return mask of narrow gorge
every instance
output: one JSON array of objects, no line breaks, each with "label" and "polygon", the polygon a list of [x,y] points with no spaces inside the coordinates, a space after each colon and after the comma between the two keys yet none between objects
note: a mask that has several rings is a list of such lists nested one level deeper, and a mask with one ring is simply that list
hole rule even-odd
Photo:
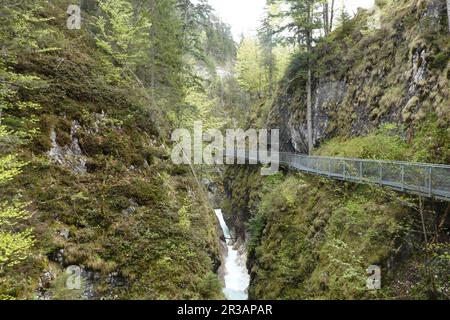
[{"label": "narrow gorge", "polygon": [[[446,0],[270,0],[266,1],[210,0],[96,0],[68,1],[0,0],[0,300],[263,300],[450,300],[450,125],[450,3]],[[295,166],[279,159],[287,155],[306,161]],[[339,164],[339,173],[332,175],[332,160]],[[327,161],[325,170],[317,159]]]},{"label": "narrow gorge", "polygon": [[[254,167],[242,166],[226,167],[224,178],[225,198],[223,208],[240,237],[248,242],[248,266],[251,276],[249,295],[251,299],[398,299],[448,298],[449,290],[448,268],[449,202],[404,195],[381,187],[343,182],[296,172],[285,167],[278,175],[262,178]],[[446,17],[446,2],[437,1],[377,1],[382,10],[381,27],[373,29],[367,27],[374,11],[360,10],[357,15],[314,46],[312,112],[314,155],[363,159],[393,160],[448,164],[450,160],[449,39]],[[306,58],[300,52],[291,62],[276,94],[269,106],[255,106],[249,121],[281,130],[280,147],[282,151],[303,153],[308,152],[306,101]],[[383,289],[375,291],[366,290],[367,268],[372,265],[381,266]]]}]

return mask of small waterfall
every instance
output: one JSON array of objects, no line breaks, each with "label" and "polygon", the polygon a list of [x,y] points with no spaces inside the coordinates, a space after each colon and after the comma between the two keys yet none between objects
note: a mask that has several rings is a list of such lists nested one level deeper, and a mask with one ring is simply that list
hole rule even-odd
[{"label": "small waterfall", "polygon": [[229,229],[225,222],[222,212],[222,210],[218,209],[215,212],[220,224],[226,239],[227,249],[227,254],[225,258],[225,287],[223,290],[225,297],[229,300],[247,300],[248,298],[247,290],[249,285],[250,279],[246,265],[246,254],[241,252],[233,246],[233,240],[231,240],[231,234]]}]

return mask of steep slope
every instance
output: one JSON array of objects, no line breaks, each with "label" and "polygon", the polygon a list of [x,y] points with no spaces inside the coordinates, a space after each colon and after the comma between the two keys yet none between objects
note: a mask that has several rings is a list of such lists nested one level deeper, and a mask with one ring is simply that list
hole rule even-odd
[{"label": "steep slope", "polygon": [[[227,214],[232,217],[239,235],[248,241],[249,258],[248,266],[251,271],[250,297],[257,299],[337,299],[404,298],[408,299],[449,298],[449,205],[434,201],[425,201],[422,220],[419,198],[406,196],[377,187],[356,185],[287,172],[263,179],[256,169],[248,166],[228,167],[224,181],[227,198],[223,206]],[[388,1],[382,8],[383,15],[381,29],[369,29],[373,16],[362,10],[354,19],[347,21],[315,47],[314,93],[313,98],[314,138],[317,154],[366,158],[450,163],[449,43],[445,6],[445,1]],[[281,129],[282,150],[306,152],[305,55],[299,54],[293,60],[279,91],[268,120],[268,127]],[[366,289],[367,268],[373,264],[381,267],[382,289],[377,291]]]},{"label": "steep slope", "polygon": [[[416,1],[378,1],[381,9],[379,27],[373,27],[373,14],[363,10],[353,19],[345,22],[329,37],[319,42],[314,50],[316,57],[314,75],[313,114],[314,142],[317,147],[323,142],[337,136],[345,137],[366,135],[385,124],[394,124],[402,127],[402,134],[406,142],[411,142],[424,123],[431,122],[443,130],[442,134],[448,135],[447,127],[450,120],[449,83],[449,50],[446,4],[444,0]],[[285,150],[307,151],[305,143],[306,125],[305,115],[306,111],[305,100],[304,56],[300,53],[294,60],[287,74],[274,111],[275,116],[271,120],[271,125],[286,124],[281,127]],[[448,150],[442,150],[442,138],[437,145],[429,145],[431,155],[427,157],[410,156],[411,160],[449,162]]]},{"label": "steep slope", "polygon": [[[40,79],[38,86],[11,86],[18,93],[7,100],[14,107],[28,101],[40,106],[34,109],[12,108],[4,110],[1,121],[14,131],[22,119],[35,118],[32,139],[18,149],[21,159],[28,163],[19,178],[0,189],[1,199],[11,199],[19,190],[33,216],[29,224],[33,229],[36,242],[32,255],[20,264],[0,274],[0,294],[1,298],[90,299],[108,298],[169,299],[208,299],[221,297],[219,280],[215,273],[220,265],[217,228],[214,213],[188,168],[178,167],[171,163],[166,140],[170,129],[163,115],[134,78],[125,77],[116,81],[111,81],[112,64],[108,55],[96,47],[89,30],[66,30],[66,8],[63,2],[53,2],[35,10],[21,13],[21,27],[13,26],[7,11],[0,28],[0,38],[12,46],[3,49],[2,89],[7,88],[10,74],[31,75]],[[79,290],[72,290],[65,282],[72,276],[66,272],[68,266],[77,273],[81,271],[82,285]]]}]

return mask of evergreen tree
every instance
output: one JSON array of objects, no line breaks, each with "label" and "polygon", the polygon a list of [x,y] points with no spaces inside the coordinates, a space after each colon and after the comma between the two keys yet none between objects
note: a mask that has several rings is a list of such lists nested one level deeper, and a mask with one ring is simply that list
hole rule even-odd
[{"label": "evergreen tree", "polygon": [[149,13],[151,17],[152,24],[150,28],[150,34],[151,48],[146,52],[145,65],[141,67],[139,73],[145,84],[151,88],[151,94],[154,103],[160,103],[166,106],[174,106],[181,102],[184,95],[184,71],[183,51],[184,47],[183,42],[183,24],[180,13],[177,8],[177,0],[150,0],[146,2]]},{"label": "evergreen tree", "polygon": [[264,90],[267,84],[267,80],[265,77],[263,67],[263,53],[256,39],[250,38],[244,38],[239,46],[237,55],[236,68],[238,83],[245,91],[256,97],[262,97]]},{"label": "evergreen tree", "polygon": [[121,72],[135,72],[137,67],[144,57],[144,53],[149,46],[149,29],[151,25],[149,17],[142,12],[136,13],[131,2],[127,0],[102,0],[98,2],[101,14],[94,23],[97,29],[95,38],[98,46],[107,52]]},{"label": "evergreen tree", "polygon": [[269,96],[272,96],[274,91],[274,86],[276,67],[276,61],[274,53],[275,42],[273,37],[274,32],[268,16],[263,21],[261,29],[259,31],[259,37],[262,49],[262,62],[267,69],[268,91]]},{"label": "evergreen tree", "polygon": [[322,0],[271,0],[271,3],[275,3],[281,1],[286,5],[286,9],[279,14],[280,16],[285,18],[284,23],[280,26],[276,32],[280,33],[289,32],[291,38],[295,39],[300,47],[305,51],[308,67],[306,71],[306,93],[307,99],[306,103],[307,107],[307,113],[308,149],[310,155],[312,153],[313,145],[312,103],[312,65],[313,61],[312,52],[312,48],[316,39],[316,30],[321,29],[323,20],[321,16],[324,12],[320,10]]}]

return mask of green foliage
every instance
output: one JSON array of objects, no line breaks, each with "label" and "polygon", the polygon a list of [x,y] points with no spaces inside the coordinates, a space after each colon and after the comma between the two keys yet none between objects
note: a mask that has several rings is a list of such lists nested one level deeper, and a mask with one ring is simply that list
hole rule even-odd
[{"label": "green foliage", "polygon": [[206,57],[212,57],[217,63],[221,65],[225,65],[236,58],[236,45],[233,39],[230,26],[223,22],[217,17],[211,14],[210,15],[210,19],[204,22],[206,22],[205,30],[204,31],[206,39],[203,44]]},{"label": "green foliage", "polygon": [[210,272],[201,281],[198,285],[198,290],[203,300],[212,300],[221,299],[223,298],[221,292],[222,286],[218,278],[214,273]]},{"label": "green foliage", "polygon": [[267,80],[264,76],[262,65],[262,52],[256,40],[251,38],[244,38],[241,43],[238,49],[236,67],[238,83],[246,91],[252,94],[261,96],[264,88],[267,86]]},{"label": "green foliage", "polygon": [[187,230],[191,227],[190,212],[190,207],[186,205],[185,205],[181,207],[178,212],[179,216],[179,225],[183,230]]},{"label": "green foliage", "polygon": [[432,68],[440,69],[444,69],[448,64],[449,60],[449,54],[445,52],[440,52],[442,53],[438,53],[435,57],[434,55],[431,65]]},{"label": "green foliage", "polygon": [[445,164],[449,162],[450,156],[447,146],[450,144],[450,137],[448,133],[448,129],[439,125],[435,115],[431,114],[418,126],[414,135],[409,143],[402,138],[403,133],[403,129],[393,124],[389,125],[385,125],[381,128],[365,136],[350,138],[337,137],[326,142],[315,153],[319,155],[370,159],[389,160],[394,160]]},{"label": "green foliage", "polygon": [[[0,205],[0,276],[6,268],[12,267],[20,263],[28,257],[34,244],[34,239],[32,233],[32,228],[23,228],[23,222],[32,215],[24,209],[26,205],[17,198],[9,201],[1,200]],[[12,155],[8,155],[0,158],[0,186],[3,187],[20,173],[24,163],[18,161],[16,156]]]},{"label": "green foliage", "polygon": [[[145,1],[139,9],[137,2],[107,0],[90,5],[83,18],[94,23],[76,31],[65,30],[67,4],[59,1],[43,4],[30,11],[31,2],[8,10],[10,14],[6,19],[1,15],[0,38],[21,43],[0,56],[0,177],[7,182],[0,187],[1,204],[0,251],[2,268],[7,264],[0,277],[0,298],[33,298],[35,290],[46,291],[54,299],[79,299],[81,292],[65,290],[65,275],[59,272],[49,288],[39,287],[41,274],[50,267],[61,268],[53,261],[63,248],[64,264],[80,265],[99,275],[95,288],[96,298],[183,299],[211,299],[222,298],[218,277],[214,274],[220,263],[218,238],[213,211],[201,194],[199,187],[184,167],[174,166],[170,161],[165,139],[168,126],[164,113],[184,102],[185,94],[192,85],[193,76],[184,59],[193,53],[194,44],[182,37],[185,20],[181,13],[180,0]],[[86,162],[86,173],[82,175],[73,172],[70,164],[63,167],[49,158],[48,152],[53,145],[49,135],[53,130],[56,134],[56,142],[65,153],[76,139]],[[108,277],[114,271],[122,277],[124,285],[113,285]],[[34,211],[33,233],[29,228],[27,208]],[[208,104],[207,96],[199,95],[191,99],[197,104]],[[57,56],[53,50],[45,50],[47,45],[61,45]],[[29,51],[25,46],[32,36],[36,45]],[[101,13],[97,20],[88,15],[93,12]],[[74,120],[79,124],[77,132],[72,131]],[[31,19],[11,19],[30,14]],[[40,30],[45,31],[46,38],[37,37]],[[51,86],[38,78],[47,79]],[[38,104],[46,107],[37,110]]]},{"label": "green foliage", "polygon": [[419,162],[436,163],[446,164],[450,163],[450,148],[447,147],[450,145],[450,140],[449,127],[441,126],[438,121],[437,116],[432,114],[430,115],[419,125],[410,145],[410,151],[409,149],[408,159]]},{"label": "green foliage", "polygon": [[194,121],[202,120],[204,130],[213,129],[219,129],[223,127],[227,121],[226,116],[222,110],[220,110],[220,103],[217,98],[213,98],[202,90],[192,88],[186,92],[185,101],[181,108],[173,113],[173,123],[181,127],[186,128],[193,129]]},{"label": "green foliage", "polygon": [[274,45],[268,50],[263,43],[259,43],[256,39],[247,37],[242,39],[237,52],[236,67],[237,79],[240,86],[244,91],[259,98],[267,96],[274,90],[276,85],[283,75],[288,63],[291,52],[288,47],[278,45]]},{"label": "green foliage", "polygon": [[0,159],[0,184],[3,184],[8,181],[12,179],[19,174],[20,174],[21,170],[21,168],[25,165],[17,160],[17,156],[13,155],[8,155],[1,158]]},{"label": "green foliage", "polygon": [[164,0],[160,1],[152,1],[147,4],[145,9],[150,16],[151,24],[149,39],[151,43],[150,49],[145,51],[146,55],[145,62],[139,69],[137,74],[146,87],[150,89],[151,97],[154,101],[151,103],[160,104],[164,108],[171,109],[178,105],[183,101],[185,84],[192,84],[193,79],[189,69],[184,63],[183,57],[191,47],[186,45],[183,35],[183,30],[184,24],[183,16],[178,9],[176,0]]},{"label": "green foliage", "polygon": [[314,31],[321,28],[323,25],[321,8],[322,0],[270,0],[269,4],[277,6],[278,10],[272,11],[271,18],[275,18],[274,22],[278,22],[274,27],[274,31],[287,39],[286,40],[294,44],[303,45],[311,45],[314,35]]},{"label": "green foliage", "polygon": [[379,116],[378,117],[390,112],[394,109],[400,104],[403,97],[405,93],[405,90],[400,86],[395,86],[393,87],[388,89],[384,94],[379,103],[381,110],[375,115],[373,110],[371,115],[375,116]]},{"label": "green foliage", "polygon": [[[28,204],[23,202],[20,196],[20,191],[16,190],[12,193],[3,192],[15,181],[22,172],[27,163],[21,160],[17,149],[28,141],[39,132],[35,127],[36,123],[36,116],[32,113],[39,109],[39,104],[19,99],[19,89],[32,91],[46,84],[36,76],[19,74],[10,68],[10,64],[15,62],[21,49],[27,48],[42,52],[45,35],[49,34],[40,28],[42,23],[49,20],[36,17],[35,12],[40,8],[40,4],[24,4],[29,11],[18,10],[14,7],[8,7],[2,8],[2,15],[0,19],[12,18],[9,29],[0,28],[0,38],[5,39],[4,46],[5,52],[0,57],[0,185],[2,192],[0,192],[0,275],[2,280],[6,272],[10,271],[12,267],[16,267],[30,257],[35,241],[32,228],[27,227],[27,221],[32,215],[27,209]],[[38,27],[32,34],[29,31],[34,26]]]},{"label": "green foliage", "polygon": [[135,71],[136,67],[144,57],[145,52],[149,49],[149,34],[150,26],[149,17],[143,14],[135,18],[133,6],[129,1],[121,0],[105,0],[99,2],[99,6],[103,15],[96,19],[95,26],[98,30],[95,39],[98,47],[102,49],[126,72],[130,70]]},{"label": "green foliage", "polygon": [[[20,263],[28,257],[34,244],[34,239],[32,233],[32,228],[23,228],[23,222],[31,216],[29,212],[25,210],[25,204],[18,199],[10,201],[1,200],[0,205],[0,275],[8,268],[12,267]],[[0,186],[3,187],[20,173],[24,163],[17,160],[16,156],[12,155],[8,155],[0,158]]]},{"label": "green foliage", "polygon": [[[2,25],[8,25],[8,28],[2,28],[0,34],[3,50],[6,50],[12,59],[16,59],[23,52],[50,53],[59,50],[59,44],[53,33],[50,29],[46,28],[47,24],[55,19],[36,14],[45,6],[42,2],[30,1],[21,1],[21,3],[13,4],[5,4],[1,10],[0,20]],[[3,56],[0,60],[4,58]]]},{"label": "green foliage", "polygon": [[387,125],[371,134],[364,136],[352,138],[343,138],[341,137],[332,139],[323,144],[324,145],[315,152],[319,155],[356,158],[386,160],[407,160],[408,156],[406,152],[408,149],[408,144],[403,140],[399,134],[400,129],[395,126]]},{"label": "green foliage", "polygon": [[[450,264],[450,247],[448,243],[435,243],[428,245],[427,252],[429,259],[420,270],[423,275],[422,278],[426,280],[419,284],[418,288],[414,288],[417,293],[426,292],[430,294],[425,298],[433,298],[437,300],[446,300],[450,299],[450,277],[448,272],[448,268]],[[432,287],[432,290],[427,289]]]},{"label": "green foliage", "polygon": [[[1,252],[0,257],[0,272],[3,272],[4,269],[12,267],[20,263],[24,260],[27,259],[31,252],[34,242],[32,234],[32,229],[27,229],[20,232],[8,232],[0,231],[0,248]],[[2,227],[3,231],[6,228]]]},{"label": "green foliage", "polygon": [[70,274],[64,272],[59,274],[56,278],[52,283],[49,289],[49,293],[53,300],[82,300],[82,295],[85,285],[85,280],[81,278],[81,283],[80,289],[74,289],[68,288],[66,284]]},{"label": "green foliage", "polygon": [[361,298],[366,291],[366,280],[367,278],[363,258],[359,256],[343,241],[336,239],[330,239],[323,248],[323,252],[327,266],[323,272],[330,274],[327,284],[329,293],[328,294],[330,299],[338,299],[344,297],[347,299],[356,299]]},{"label": "green foliage", "polygon": [[[300,175],[287,175],[268,180],[257,209],[250,222],[251,237],[248,248],[252,267],[257,272],[250,291],[251,297],[261,299],[350,299],[373,298],[374,294],[366,289],[366,268],[373,264],[382,265],[395,250],[396,241],[410,229],[411,222],[405,215],[405,209],[400,206],[384,204],[383,196],[365,187],[347,189]],[[385,294],[384,290],[379,295]]]}]

